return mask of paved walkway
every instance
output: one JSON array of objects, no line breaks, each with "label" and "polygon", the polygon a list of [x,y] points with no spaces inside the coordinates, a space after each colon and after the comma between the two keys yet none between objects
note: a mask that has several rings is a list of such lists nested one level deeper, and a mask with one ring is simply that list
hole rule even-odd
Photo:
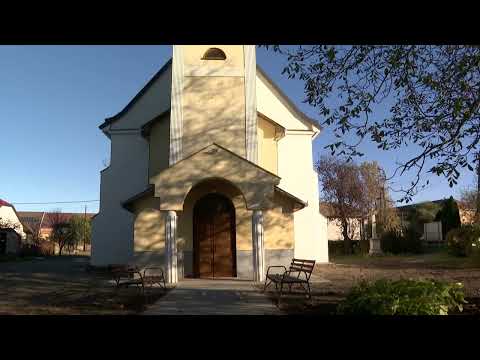
[{"label": "paved walkway", "polygon": [[172,290],[149,308],[143,315],[281,315],[282,313],[268,298],[257,289],[253,288],[253,282],[241,280],[215,280],[193,279],[184,279],[177,284],[176,288]]}]

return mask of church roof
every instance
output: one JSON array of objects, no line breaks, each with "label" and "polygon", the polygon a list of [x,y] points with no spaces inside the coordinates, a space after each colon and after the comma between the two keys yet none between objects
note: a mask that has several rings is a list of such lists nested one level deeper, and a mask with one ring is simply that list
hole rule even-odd
[{"label": "church roof", "polygon": [[17,217],[18,221],[19,221],[23,228],[24,232],[31,232],[31,230],[29,226],[23,222],[23,221],[19,215],[19,213],[13,205],[2,199],[0,199],[0,207],[4,206],[12,208],[14,212]]},{"label": "church roof", "polygon": [[[212,143],[197,151],[185,158],[179,161],[172,166],[162,171],[165,173],[178,171],[176,169],[184,163],[196,157],[201,153],[208,149],[212,150],[216,148],[229,154],[232,155],[234,160],[243,162],[248,164],[252,167],[268,175],[270,178],[274,179],[277,185],[281,177],[252,162],[222,146],[215,143]],[[136,201],[147,196],[155,196],[155,185],[149,184],[146,188],[121,203],[123,207],[130,211],[132,211],[131,205]],[[273,190],[281,196],[285,197],[295,204],[294,209],[296,211],[308,206],[308,203],[275,185],[273,185]],[[238,188],[242,191],[241,187]]]},{"label": "church roof", "polygon": [[[294,103],[275,83],[257,63],[257,73],[266,80],[276,95],[284,99],[288,108],[304,121],[314,126],[321,130],[321,126],[317,120],[313,119],[300,110]],[[172,59],[169,59],[164,65],[131,100],[120,112],[113,116],[105,119],[105,121],[98,128],[103,129],[117,120],[131,108],[162,74],[169,68],[172,63]]]},{"label": "church roof", "polygon": [[286,101],[286,104],[290,111],[294,113],[303,120],[321,130],[321,126],[318,121],[310,117],[300,110],[295,104],[281,89],[265,72],[257,63],[257,71],[266,81],[272,88],[274,92],[278,96],[282,98]]},{"label": "church roof", "polygon": [[105,119],[104,123],[103,123],[98,127],[102,129],[109,125],[120,118],[124,114],[131,108],[162,74],[168,69],[172,62],[172,59],[170,59],[164,65],[147,83],[132,99],[120,112],[113,116]]}]

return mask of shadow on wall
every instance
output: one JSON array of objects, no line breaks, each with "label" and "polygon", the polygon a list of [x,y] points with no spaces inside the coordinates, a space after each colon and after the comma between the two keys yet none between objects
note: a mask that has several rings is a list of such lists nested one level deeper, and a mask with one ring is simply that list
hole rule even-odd
[{"label": "shadow on wall", "polygon": [[164,213],[157,209],[147,208],[139,212],[135,219],[134,228],[134,237],[135,251],[162,251],[165,247],[165,226]]},{"label": "shadow on wall", "polygon": [[245,90],[243,77],[225,77],[208,76],[204,77],[185,77],[182,100],[183,104],[183,136],[182,141],[183,155],[187,156],[212,143],[217,143],[241,156],[246,157],[245,142]]},{"label": "shadow on wall", "polygon": [[[243,77],[233,76],[213,76],[217,70],[213,69],[204,76],[184,78],[182,102],[183,116],[182,146],[184,159],[199,150],[213,143],[217,143],[229,150],[242,157],[246,157],[245,142],[245,86]],[[188,174],[200,180],[205,176],[205,170],[211,174],[216,174],[216,171],[230,171],[232,175],[222,176],[229,179],[233,176],[238,181],[233,181],[245,192],[245,188],[241,185],[242,179],[238,175],[239,170],[220,159],[213,168],[207,168],[200,171],[196,169],[184,169],[176,168],[173,181],[164,186],[174,187],[179,184],[175,180],[181,178]],[[249,169],[245,168],[241,169],[246,184],[251,187],[249,192],[257,192],[253,196],[259,198],[264,197],[262,192],[267,192],[259,186],[253,187],[251,179],[257,175],[256,169]],[[160,166],[153,170],[150,176],[152,183],[158,183],[158,178],[163,171]],[[262,179],[257,179],[257,186],[262,183]],[[173,139],[174,142],[180,139]]]},{"label": "shadow on wall", "polygon": [[[234,185],[222,179],[212,178],[200,182],[191,189],[185,198],[183,211],[178,212],[178,251],[193,251],[193,209],[197,200],[210,193],[219,193],[228,197],[232,202],[235,208],[236,230],[236,250],[252,251],[252,210],[247,210],[245,200],[240,190]],[[275,207],[264,212],[264,221],[265,249],[292,249],[294,244],[293,223],[293,214],[291,205],[277,193],[274,198]],[[163,252],[165,248],[165,217],[164,212],[149,207],[140,211],[135,221],[135,252],[159,251]]]},{"label": "shadow on wall", "polygon": [[181,161],[174,166],[165,170],[151,180],[155,185],[156,195],[162,198],[161,208],[182,211],[183,203],[190,190],[199,182],[212,177],[219,177],[234,184],[240,189],[250,207],[257,206],[261,208],[269,207],[273,198],[274,188],[279,182],[279,178],[267,172],[252,164],[242,160],[226,150],[211,145],[211,146],[189,158]]},{"label": "shadow on wall", "polygon": [[[217,143],[241,156],[246,157],[245,144],[245,100],[244,77],[212,76],[216,71],[212,70],[203,76],[184,77],[182,96],[183,124],[182,139],[183,158],[188,156],[206,146],[213,143]],[[150,178],[158,175],[162,169],[155,173],[151,173]],[[174,97],[179,97],[177,93]]]}]

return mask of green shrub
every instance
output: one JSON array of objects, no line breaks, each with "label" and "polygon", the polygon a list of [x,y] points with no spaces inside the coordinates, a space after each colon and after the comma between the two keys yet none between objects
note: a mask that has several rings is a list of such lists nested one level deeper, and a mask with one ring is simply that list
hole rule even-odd
[{"label": "green shrub", "polygon": [[451,197],[445,201],[440,211],[436,214],[435,221],[441,221],[442,225],[442,233],[444,237],[453,229],[461,228],[461,223],[458,206],[455,200]]},{"label": "green shrub", "polygon": [[414,229],[417,234],[422,235],[424,230],[424,224],[435,221],[435,217],[441,209],[443,205],[431,202],[421,203],[422,204],[412,205],[406,213],[406,219],[409,224],[409,227]]},{"label": "green shrub", "polygon": [[347,315],[447,315],[449,311],[456,310],[463,311],[463,304],[467,302],[464,299],[463,287],[460,283],[454,284],[449,284],[433,280],[416,281],[414,280],[400,280],[394,281],[382,279],[373,283],[361,282],[351,290],[347,297],[337,308],[337,313]]},{"label": "green shrub", "polygon": [[336,256],[343,255],[345,254],[344,247],[344,241],[335,241],[329,240],[328,242],[328,246],[329,256]]},{"label": "green shrub", "polygon": [[455,256],[463,257],[470,256],[475,248],[476,252],[478,247],[477,243],[480,237],[480,225],[465,225],[460,228],[450,230],[447,235],[446,239],[448,252]]},{"label": "green shrub", "polygon": [[21,248],[19,254],[20,257],[30,257],[49,256],[54,254],[54,243],[48,241],[42,240],[37,244],[24,244]]},{"label": "green shrub", "polygon": [[382,234],[380,238],[380,242],[381,248],[384,253],[390,253],[397,254],[401,252],[401,241],[403,240],[401,235],[400,232],[399,232],[395,230],[391,230],[393,231],[388,231]]},{"label": "green shrub", "polygon": [[[329,240],[328,242],[329,256],[340,256],[345,255],[344,240],[336,241]],[[370,246],[369,240],[355,240],[351,242],[352,246],[352,254],[368,254]]]},{"label": "green shrub", "polygon": [[422,243],[420,237],[416,232],[414,228],[409,228],[403,231],[397,230],[392,230],[384,233],[380,238],[382,251],[385,253],[397,254],[406,253],[423,253],[423,248]]},{"label": "green shrub", "polygon": [[404,252],[419,254],[424,252],[424,245],[421,239],[421,234],[417,233],[415,229],[412,227],[408,227],[408,228],[404,230],[404,239],[405,243],[404,248]]},{"label": "green shrub", "polygon": [[370,249],[370,241],[368,240],[360,240],[359,242],[358,240],[359,246],[359,253],[362,254],[368,254]]}]

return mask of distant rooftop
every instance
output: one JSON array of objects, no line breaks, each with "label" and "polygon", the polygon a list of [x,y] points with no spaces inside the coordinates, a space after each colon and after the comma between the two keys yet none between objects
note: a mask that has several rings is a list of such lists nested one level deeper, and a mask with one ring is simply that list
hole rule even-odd
[{"label": "distant rooftop", "polygon": [[6,206],[13,207],[11,204],[6,201],[2,199],[0,199],[0,206]]},{"label": "distant rooftop", "polygon": [[[395,207],[398,209],[405,209],[413,207],[416,207],[421,205],[433,203],[434,204],[438,204],[440,205],[449,199],[450,198],[443,198],[445,199],[441,199],[429,201],[424,201],[417,203],[409,204],[398,206]],[[458,202],[458,200],[454,199],[454,201]]]}]

